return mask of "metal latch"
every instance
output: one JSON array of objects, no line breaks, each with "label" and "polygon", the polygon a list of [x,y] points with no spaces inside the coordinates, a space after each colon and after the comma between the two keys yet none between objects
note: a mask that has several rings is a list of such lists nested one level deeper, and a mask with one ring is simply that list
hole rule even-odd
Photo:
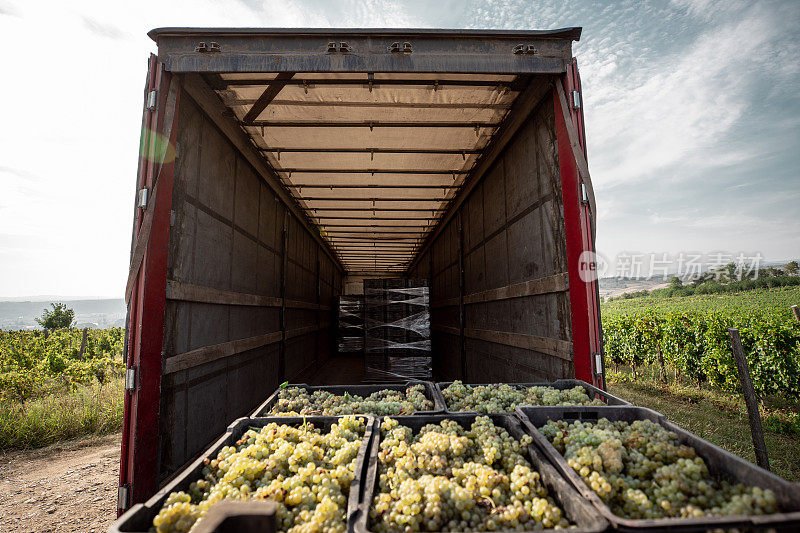
[{"label": "metal latch", "polygon": [[513,49],[513,53],[517,55],[533,55],[538,54],[538,50],[532,45],[528,44],[517,44]]},{"label": "metal latch", "polygon": [[409,54],[413,52],[412,44],[409,42],[402,42],[402,46],[400,42],[394,42],[388,47],[388,51],[392,53],[398,53]]},{"label": "metal latch", "polygon": [[338,42],[340,43],[333,42],[329,42],[327,46],[327,53],[334,53],[338,52],[343,53],[348,53],[353,51],[353,48],[346,42]]},{"label": "metal latch", "polygon": [[148,201],[148,188],[143,188],[138,191],[137,206],[142,209],[146,208]]},{"label": "metal latch", "polygon": [[195,52],[206,53],[212,53],[221,51],[220,45],[216,42],[200,42],[195,48]]},{"label": "metal latch", "polygon": [[582,203],[586,204],[586,202],[587,204],[589,199],[588,196],[588,192],[586,186],[584,182],[581,182],[581,187]]},{"label": "metal latch", "polygon": [[596,373],[597,374],[602,374],[603,369],[602,364],[602,358],[601,354],[598,353],[594,354],[593,353],[595,361]]},{"label": "metal latch", "polygon": [[129,490],[128,485],[122,485],[118,487],[118,497],[117,508],[121,510],[126,510],[128,507],[128,494]]},{"label": "metal latch", "polygon": [[574,109],[580,109],[581,107],[581,97],[580,93],[576,90],[572,90],[572,105]]},{"label": "metal latch", "polygon": [[157,98],[157,90],[153,90],[148,93],[146,108],[148,110],[153,110],[156,108]]},{"label": "metal latch", "polygon": [[135,367],[131,367],[126,370],[125,379],[125,390],[130,391],[135,390],[136,386],[136,371]]}]

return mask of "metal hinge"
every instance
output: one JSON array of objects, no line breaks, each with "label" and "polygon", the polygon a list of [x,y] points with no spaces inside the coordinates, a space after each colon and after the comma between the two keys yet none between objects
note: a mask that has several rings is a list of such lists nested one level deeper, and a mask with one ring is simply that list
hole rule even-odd
[{"label": "metal hinge", "polygon": [[533,55],[538,54],[538,50],[532,45],[528,44],[517,44],[513,49],[513,53],[516,55]]},{"label": "metal hinge", "polygon": [[137,206],[143,209],[147,207],[148,199],[148,188],[143,188],[138,191]]},{"label": "metal hinge", "polygon": [[580,109],[581,107],[581,97],[580,93],[576,90],[572,90],[572,105],[574,109]]},{"label": "metal hinge", "polygon": [[346,42],[329,42],[327,46],[327,53],[338,53],[336,52],[345,53],[349,53],[353,51],[353,48]]},{"label": "metal hinge", "polygon": [[592,354],[595,361],[596,374],[602,374],[603,369],[602,364],[602,357],[600,353]]},{"label": "metal hinge", "polygon": [[588,204],[588,192],[585,183],[581,182],[581,191],[582,203],[586,204],[587,202]]},{"label": "metal hinge", "polygon": [[176,218],[176,214],[174,210],[171,210],[170,213],[170,225],[171,227],[175,225]]},{"label": "metal hinge", "polygon": [[205,53],[213,53],[221,51],[220,45],[216,42],[199,42],[198,46],[194,47],[196,52]]},{"label": "metal hinge", "polygon": [[126,370],[125,379],[125,390],[130,391],[135,390],[136,386],[136,367],[131,367]]},{"label": "metal hinge", "polygon": [[156,108],[157,98],[157,92],[156,90],[152,90],[148,93],[146,109],[149,110],[153,110]]},{"label": "metal hinge", "polygon": [[118,487],[118,497],[117,508],[121,510],[126,510],[128,507],[128,501],[129,485],[122,485]]},{"label": "metal hinge", "polygon": [[392,53],[398,53],[409,54],[413,52],[412,44],[409,42],[402,42],[402,46],[400,42],[394,42],[388,47],[388,51]]}]

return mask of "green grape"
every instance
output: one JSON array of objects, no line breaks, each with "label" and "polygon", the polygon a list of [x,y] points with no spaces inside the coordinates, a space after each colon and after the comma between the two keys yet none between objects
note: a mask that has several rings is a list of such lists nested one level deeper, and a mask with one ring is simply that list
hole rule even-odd
[{"label": "green grape", "polygon": [[347,415],[341,419],[325,434],[309,423],[296,427],[274,423],[267,424],[259,430],[248,430],[234,446],[223,447],[214,458],[206,458],[202,478],[190,484],[188,492],[176,492],[169,495],[153,523],[156,533],[189,532],[199,523],[214,504],[223,500],[252,500],[273,499],[277,504],[276,518],[278,530],[294,533],[318,532],[341,533],[346,529],[346,510],[350,485],[354,477],[356,459],[365,429],[365,419]]},{"label": "green grape", "polygon": [[458,380],[442,390],[443,395],[450,411],[473,411],[484,414],[513,412],[516,407],[526,405],[603,405],[601,401],[590,399],[583,387],[577,386],[571,389],[560,390],[552,387],[542,386],[525,387],[506,384],[472,385],[467,385]]},{"label": "green grape", "polygon": [[505,429],[495,426],[488,417],[477,417],[468,430],[451,419],[424,426],[416,433],[391,418],[385,418],[380,430],[382,437],[378,453],[378,483],[369,514],[370,529],[378,533],[407,533],[413,531],[489,531],[532,530],[546,528],[566,528],[570,525],[563,512],[547,492],[539,477],[525,457],[527,448],[533,440],[528,435],[517,441]]},{"label": "green grape", "polygon": [[425,387],[421,383],[406,388],[405,392],[385,389],[373,393],[366,397],[351,394],[337,395],[327,391],[319,390],[310,393],[307,389],[299,387],[289,387],[279,390],[278,400],[269,414],[274,416],[323,415],[333,416],[351,414],[368,414],[380,416],[411,414],[416,411],[425,411],[432,410],[435,404],[424,395]]},{"label": "green grape", "polygon": [[617,515],[635,519],[714,516],[736,514],[767,514],[777,512],[777,504],[773,491],[713,478],[704,461],[692,447],[681,444],[676,434],[649,420],[638,420],[631,423],[601,419],[595,423],[583,422],[550,421],[539,430],[565,458],[568,463]]}]

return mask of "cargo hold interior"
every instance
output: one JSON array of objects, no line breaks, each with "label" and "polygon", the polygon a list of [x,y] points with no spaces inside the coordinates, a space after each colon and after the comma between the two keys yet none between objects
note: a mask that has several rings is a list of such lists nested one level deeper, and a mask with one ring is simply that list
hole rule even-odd
[{"label": "cargo hold interior", "polygon": [[[574,110],[565,108],[562,80],[571,62],[571,43],[580,33],[579,28],[539,34],[489,32],[508,65],[497,72],[477,72],[452,53],[453,68],[423,69],[424,49],[414,41],[414,52],[391,57],[406,69],[297,70],[256,68],[247,53],[232,69],[214,66],[225,59],[226,37],[211,34],[223,53],[181,54],[176,48],[210,46],[200,30],[188,36],[168,29],[150,32],[159,45],[161,103],[174,106],[174,115],[159,118],[160,135],[174,143],[174,164],[171,190],[158,408],[158,482],[163,482],[238,417],[247,415],[283,382],[327,384],[364,382],[363,357],[336,355],[337,305],[341,296],[359,292],[363,279],[419,279],[429,292],[431,380],[479,382],[534,382],[576,377],[571,307],[564,183],[561,176],[558,122]],[[536,41],[538,56],[516,53],[520,35]],[[343,36],[330,43],[341,53],[340,45],[361,46],[356,36]],[[572,196],[578,210],[578,184]],[[394,37],[386,36],[391,55]]]}]

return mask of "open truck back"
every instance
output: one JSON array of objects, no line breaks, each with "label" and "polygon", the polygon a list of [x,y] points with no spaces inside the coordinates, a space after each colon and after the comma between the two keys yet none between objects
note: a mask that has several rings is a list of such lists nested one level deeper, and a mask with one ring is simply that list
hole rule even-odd
[{"label": "open truck back", "polygon": [[119,491],[119,509],[144,500],[237,417],[248,414],[284,381],[301,381],[316,372],[318,382],[335,370],[333,316],[346,280],[387,276],[425,280],[430,288],[433,377],[443,380],[530,382],[575,377],[603,387],[599,312],[596,283],[580,273],[593,266],[595,200],[586,165],[580,82],[571,47],[581,28],[532,31],[190,29],[166,28],[151,31],[159,52],[150,59],[146,88],[130,274],[126,291],[129,309],[125,413]]}]

